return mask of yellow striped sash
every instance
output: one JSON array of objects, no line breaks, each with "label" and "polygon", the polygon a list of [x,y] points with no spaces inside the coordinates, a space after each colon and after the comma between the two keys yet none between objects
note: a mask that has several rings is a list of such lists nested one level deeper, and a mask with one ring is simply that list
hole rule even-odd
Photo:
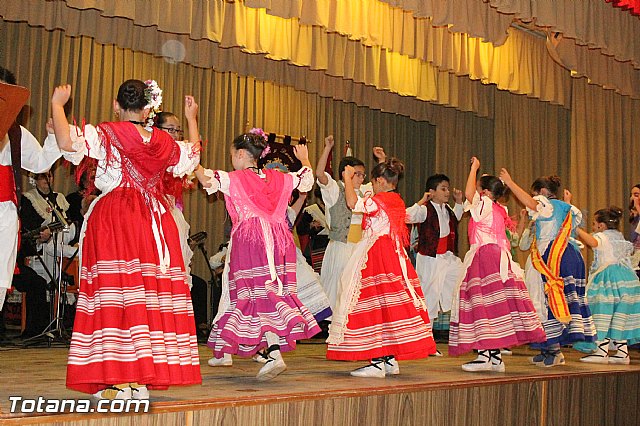
[{"label": "yellow striped sash", "polygon": [[549,255],[546,264],[544,261],[537,247],[537,243],[535,233],[531,249],[531,257],[532,263],[536,270],[546,277],[545,290],[550,310],[556,319],[562,323],[566,324],[570,322],[571,318],[569,310],[564,293],[564,280],[559,276],[560,270],[561,258],[568,244],[571,230],[571,212],[569,211],[563,222],[556,238],[553,242],[549,251]]}]

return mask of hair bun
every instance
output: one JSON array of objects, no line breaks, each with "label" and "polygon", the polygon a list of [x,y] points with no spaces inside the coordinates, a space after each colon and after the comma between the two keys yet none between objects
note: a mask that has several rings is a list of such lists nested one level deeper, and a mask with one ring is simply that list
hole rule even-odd
[{"label": "hair bun", "polygon": [[123,109],[127,110],[138,111],[143,109],[147,105],[147,101],[145,95],[146,84],[139,80],[132,79],[124,82],[119,88],[116,100]]},{"label": "hair bun", "polygon": [[267,141],[265,140],[263,136],[257,134],[249,133],[250,136],[251,134],[251,144],[257,148],[261,150],[265,149],[267,145]]},{"label": "hair bun", "polygon": [[562,186],[561,185],[561,180],[559,176],[555,175],[550,175],[552,176],[548,176],[548,180],[554,184],[558,187]]},{"label": "hair bun", "polygon": [[395,174],[399,176],[403,175],[405,166],[404,165],[400,160],[394,157],[393,157],[386,161],[387,165],[388,168]]},{"label": "hair bun", "polygon": [[611,216],[617,219],[620,219],[623,215],[623,210],[616,206],[610,206],[609,208]]}]

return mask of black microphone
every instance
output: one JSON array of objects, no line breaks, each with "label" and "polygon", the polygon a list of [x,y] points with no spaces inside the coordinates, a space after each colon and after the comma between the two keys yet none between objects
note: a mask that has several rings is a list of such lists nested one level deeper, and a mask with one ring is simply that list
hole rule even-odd
[{"label": "black microphone", "polygon": [[203,244],[206,240],[208,236],[206,231],[201,231],[194,234],[188,238],[188,244],[191,245],[196,245]]}]

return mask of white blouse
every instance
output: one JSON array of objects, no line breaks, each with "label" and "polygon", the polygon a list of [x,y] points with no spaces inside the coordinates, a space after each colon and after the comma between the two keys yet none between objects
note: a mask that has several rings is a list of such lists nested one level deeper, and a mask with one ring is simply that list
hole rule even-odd
[{"label": "white blouse", "polygon": [[[330,208],[335,205],[339,198],[340,190],[337,181],[332,178],[326,171],[325,175],[329,181],[324,186],[318,179],[318,185],[321,191],[323,201],[325,205],[325,214],[328,225],[331,223],[330,214]],[[373,192],[372,184],[370,182],[362,185],[355,190],[359,198],[367,196],[367,195],[372,196]],[[351,218],[351,224],[356,225],[360,225],[362,221],[362,215],[354,211]]]},{"label": "white blouse", "polygon": [[[112,147],[113,161],[107,164],[106,151],[99,137],[96,127],[90,125],[86,125],[83,132],[77,126],[70,126],[70,135],[74,152],[63,151],[64,157],[75,165],[79,164],[85,156],[98,160],[95,178],[95,185],[102,193],[97,199],[93,201],[86,215],[81,234],[81,245],[86,229],[87,220],[98,200],[122,184],[122,176],[120,154],[116,147]],[[180,150],[180,156],[177,164],[166,169],[176,177],[181,177],[191,173],[198,166],[200,159],[200,154],[193,144],[181,141],[175,141]],[[164,238],[161,223],[156,223],[155,215],[152,213],[152,229],[157,250],[160,260],[160,269],[164,274],[170,265],[170,254]],[[157,203],[150,207],[152,211],[158,211],[161,215],[167,211],[161,204]],[[151,137],[142,139],[149,141]]]}]

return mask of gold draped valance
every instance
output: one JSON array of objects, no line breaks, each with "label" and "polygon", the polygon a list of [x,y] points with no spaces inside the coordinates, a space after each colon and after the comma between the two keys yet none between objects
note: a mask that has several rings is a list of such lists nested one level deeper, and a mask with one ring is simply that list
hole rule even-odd
[{"label": "gold draped valance", "polygon": [[361,9],[350,8],[334,16],[335,27],[345,26],[347,22],[363,21],[371,28],[379,28],[377,35],[372,29],[363,37],[338,32],[334,29],[308,23],[299,17],[287,19],[269,14],[266,10],[247,7],[250,3],[170,1],[160,3],[100,1],[24,1],[10,0],[0,4],[0,14],[8,21],[26,21],[30,25],[64,30],[67,35],[94,37],[99,43],[111,44],[177,60],[201,67],[234,72],[293,86],[300,90],[373,108],[405,115],[418,120],[430,120],[433,113],[427,102],[445,105],[487,117],[493,116],[487,84],[495,84],[498,88],[566,106],[570,100],[570,75],[548,56],[543,40],[513,29],[504,45],[497,47],[466,35],[431,26],[426,19],[420,19],[417,27],[411,14],[376,1],[377,8],[364,16],[363,2],[359,2]]}]

